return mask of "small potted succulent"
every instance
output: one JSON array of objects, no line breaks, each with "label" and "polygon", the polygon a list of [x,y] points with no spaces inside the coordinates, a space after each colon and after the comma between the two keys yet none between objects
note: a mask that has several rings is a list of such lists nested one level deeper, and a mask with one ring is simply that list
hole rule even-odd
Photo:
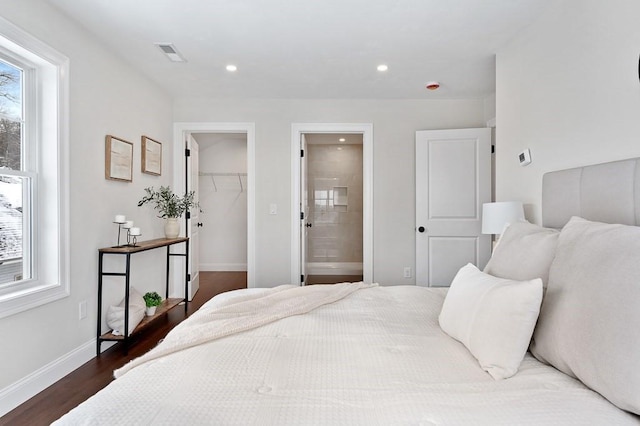
[{"label": "small potted succulent", "polygon": [[154,315],[157,307],[162,303],[162,299],[160,295],[156,292],[146,292],[143,297],[146,305],[146,316],[150,316]]}]

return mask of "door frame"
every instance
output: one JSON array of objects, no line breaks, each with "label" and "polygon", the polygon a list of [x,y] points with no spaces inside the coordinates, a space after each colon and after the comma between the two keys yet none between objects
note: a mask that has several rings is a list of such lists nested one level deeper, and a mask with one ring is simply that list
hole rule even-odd
[{"label": "door frame", "polygon": [[292,123],[291,128],[291,225],[291,284],[300,284],[300,273],[301,269],[300,254],[301,233],[300,228],[300,184],[301,176],[300,165],[301,135],[317,133],[324,134],[331,133],[362,134],[363,138],[363,280],[367,283],[372,283],[374,279],[373,260],[373,124],[369,123]]},{"label": "door frame", "polygon": [[[185,155],[184,138],[185,134],[194,132],[203,133],[246,133],[247,137],[247,262],[247,288],[255,287],[255,201],[255,123],[243,122],[174,122],[173,142],[173,182],[174,188],[185,188]],[[174,282],[178,282],[185,273],[181,262],[172,269]]]}]

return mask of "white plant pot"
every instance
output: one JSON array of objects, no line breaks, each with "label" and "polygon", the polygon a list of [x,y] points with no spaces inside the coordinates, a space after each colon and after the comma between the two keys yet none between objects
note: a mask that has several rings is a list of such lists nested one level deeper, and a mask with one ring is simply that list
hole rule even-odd
[{"label": "white plant pot", "polygon": [[167,218],[164,227],[165,238],[178,238],[180,231],[180,225],[179,218]]},{"label": "white plant pot", "polygon": [[149,316],[153,316],[155,314],[157,306],[152,306],[150,307],[146,307],[146,315]]}]

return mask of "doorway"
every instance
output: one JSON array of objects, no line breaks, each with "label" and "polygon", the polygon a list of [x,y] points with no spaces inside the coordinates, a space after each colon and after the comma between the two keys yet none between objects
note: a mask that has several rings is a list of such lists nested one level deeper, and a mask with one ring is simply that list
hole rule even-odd
[{"label": "doorway", "polygon": [[200,272],[215,271],[247,271],[247,137],[246,133],[200,133],[192,132],[192,137],[196,140],[199,147],[199,165],[198,182],[200,209],[199,221],[196,225],[199,236],[199,260],[199,268]]},{"label": "doorway", "polygon": [[302,135],[306,145],[305,152],[306,176],[302,176],[302,181],[307,186],[302,188],[303,198],[307,200],[305,208],[306,216],[305,229],[302,236],[305,240],[304,256],[301,260],[305,265],[306,276],[304,280],[305,284],[327,284],[363,281],[363,157],[362,134],[315,134],[311,133]]},{"label": "doorway", "polygon": [[[174,124],[174,144],[173,167],[174,175],[173,184],[174,188],[185,188],[188,172],[187,161],[185,161],[185,149],[188,145],[189,136],[201,134],[224,134],[228,135],[239,134],[246,138],[246,176],[241,176],[243,184],[243,192],[246,199],[246,224],[244,228],[246,232],[246,277],[247,287],[255,287],[255,155],[255,123],[231,123],[205,122],[201,123],[179,122]],[[179,282],[185,273],[180,261],[172,269],[173,282]],[[191,258],[189,267],[191,272],[199,266],[199,260]],[[198,228],[197,223],[187,225],[187,236],[190,236],[191,229]],[[216,171],[206,169],[206,162],[200,166],[200,160],[198,164],[204,173]],[[198,184],[205,177],[198,176]],[[179,296],[177,288],[172,294]],[[238,172],[234,168],[233,172]],[[200,228],[204,229],[204,224]]]},{"label": "doorway", "polygon": [[[349,124],[293,123],[292,128],[292,257],[291,282],[304,285],[310,271],[314,284],[318,276],[322,276],[320,282],[362,280],[366,282],[373,282],[373,221],[372,215],[373,171],[373,129],[371,124]],[[339,184],[339,179],[334,176],[320,176],[318,182],[307,183],[308,178],[306,170],[309,166],[310,157],[302,153],[310,151],[307,142],[311,140],[311,157],[314,150],[323,151],[322,145],[333,145],[334,160],[339,157],[339,144],[347,142],[347,138],[358,141],[358,148],[353,148],[353,153],[358,152],[361,170],[358,174],[358,180],[361,184],[361,196],[349,180],[344,180],[345,184]],[[313,228],[330,228],[327,222],[341,215],[345,220],[349,212],[351,201],[354,214],[361,209],[361,220],[357,226],[360,232],[353,234],[358,241],[358,248],[348,247],[345,252],[357,253],[357,257],[350,256],[339,261],[339,239],[334,237],[338,228],[333,229],[333,236],[323,237],[321,232],[315,233]],[[358,204],[357,199],[361,199],[361,207],[354,207]],[[334,168],[341,161],[333,161]],[[323,139],[328,138],[326,142],[316,142]],[[339,138],[344,138],[346,142],[339,142]],[[315,211],[316,201],[319,211]],[[313,223],[319,218],[320,223]],[[308,242],[310,230],[312,235]]]}]

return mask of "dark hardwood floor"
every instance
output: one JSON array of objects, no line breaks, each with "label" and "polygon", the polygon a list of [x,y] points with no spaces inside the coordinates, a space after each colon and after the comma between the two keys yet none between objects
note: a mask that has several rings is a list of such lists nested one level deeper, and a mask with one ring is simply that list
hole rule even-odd
[{"label": "dark hardwood floor", "polygon": [[363,275],[308,275],[306,278],[306,284],[310,285],[313,284],[333,284],[345,282],[358,282],[363,280]]},{"label": "dark hardwood floor", "polygon": [[193,300],[189,303],[187,315],[182,306],[177,307],[138,335],[132,342],[127,355],[124,354],[120,343],[113,346],[32,398],[0,418],[0,425],[27,425],[31,426],[48,425],[109,384],[113,379],[112,372],[132,359],[140,356],[152,348],[173,328],[215,295],[227,291],[247,287],[246,272],[200,272],[200,288]]}]

